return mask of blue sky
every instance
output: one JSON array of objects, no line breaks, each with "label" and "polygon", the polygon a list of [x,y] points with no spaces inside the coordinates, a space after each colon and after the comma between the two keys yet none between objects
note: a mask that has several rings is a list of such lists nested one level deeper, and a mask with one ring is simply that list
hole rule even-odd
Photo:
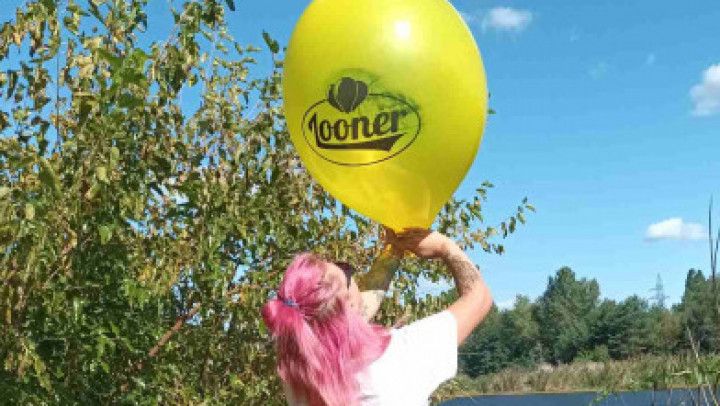
[{"label": "blue sky", "polygon": [[[635,293],[648,297],[658,274],[662,276],[671,303],[679,300],[688,268],[708,269],[709,259],[705,228],[708,200],[713,193],[718,201],[717,220],[720,224],[720,52],[720,4],[715,0],[685,2],[637,0],[630,2],[598,0],[580,2],[550,1],[457,0],[452,2],[468,21],[483,56],[495,115],[490,118],[477,159],[457,193],[466,197],[486,178],[495,184],[484,211],[491,224],[509,215],[525,195],[538,210],[516,234],[505,241],[507,252],[503,257],[475,251],[472,256],[480,265],[498,303],[505,306],[518,294],[537,296],[544,290],[549,275],[562,266],[571,266],[579,276],[597,278],[605,297],[620,299]],[[242,43],[263,44],[261,34],[264,29],[286,45],[292,28],[309,1],[274,1],[238,0],[236,12],[229,14],[231,33]],[[165,39],[169,22],[166,1],[151,0],[149,38]],[[12,7],[0,11],[1,21],[9,19]]]},{"label": "blue sky", "polygon": [[[682,218],[685,223],[704,223],[710,194],[719,196],[720,114],[698,116],[690,93],[710,67],[720,63],[720,5],[713,1],[697,1],[681,4],[669,1],[517,2],[469,2],[456,2],[456,7],[472,16],[469,20],[484,57],[494,107],[499,113],[489,121],[483,147],[465,185],[479,178],[490,178],[497,187],[490,200],[492,217],[498,216],[526,193],[539,210],[526,227],[507,243],[508,254],[503,257],[478,256],[499,302],[508,301],[516,291],[536,295],[543,290],[549,273],[566,264],[580,275],[597,278],[605,296],[618,299],[633,293],[648,295],[658,273],[662,276],[671,301],[679,300],[687,270],[692,267],[708,268],[707,241],[692,239],[696,227],[655,227],[656,235],[676,236],[651,242],[645,239],[650,225],[672,218]],[[507,7],[529,13],[530,19],[514,19],[523,30],[493,19],[492,8]],[[706,83],[720,100],[720,90]]]}]

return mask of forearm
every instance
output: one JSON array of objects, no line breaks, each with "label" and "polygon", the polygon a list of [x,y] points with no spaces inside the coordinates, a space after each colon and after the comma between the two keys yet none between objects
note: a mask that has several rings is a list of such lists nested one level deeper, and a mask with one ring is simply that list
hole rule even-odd
[{"label": "forearm", "polygon": [[378,290],[387,291],[398,267],[400,262],[401,254],[391,248],[386,248],[375,260],[369,271],[357,278],[358,288],[362,291],[367,291]]},{"label": "forearm", "polygon": [[391,248],[388,248],[375,260],[370,270],[357,279],[358,288],[361,290],[361,295],[363,303],[362,313],[366,320],[372,319],[378,310],[395,274],[400,262],[401,254],[395,251]]},{"label": "forearm", "polygon": [[479,288],[484,288],[484,283],[482,277],[478,268],[467,255],[458,246],[452,246],[442,257],[452,274],[459,294],[461,296],[465,295]]},{"label": "forearm", "polygon": [[443,258],[453,274],[459,295],[458,299],[447,308],[453,314],[458,322],[457,327],[457,344],[461,345],[477,326],[487,315],[492,307],[492,296],[488,287],[484,282],[479,270],[463,251],[454,245],[452,250],[444,255]]}]

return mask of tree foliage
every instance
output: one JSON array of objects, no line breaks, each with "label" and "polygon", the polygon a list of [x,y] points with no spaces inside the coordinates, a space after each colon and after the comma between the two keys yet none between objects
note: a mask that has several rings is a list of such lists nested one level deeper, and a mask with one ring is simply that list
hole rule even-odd
[{"label": "tree foliage", "polygon": [[[706,278],[701,270],[691,269],[688,273],[686,278],[685,289],[679,309],[681,314],[682,324],[686,327],[687,333],[696,341],[701,349],[706,351],[712,348],[719,348],[720,338],[717,336],[718,330],[716,314],[712,305],[713,301],[713,291],[712,280]],[[685,338],[686,342],[690,338],[686,334]]]},{"label": "tree foliage", "polygon": [[[282,271],[297,251],[313,250],[367,267],[377,253],[378,226],[337,202],[308,176],[289,141],[281,106],[282,50],[277,42],[264,32],[267,50],[239,44],[228,33],[225,17],[236,4],[214,0],[171,2],[174,22],[166,38],[147,42],[148,0],[29,1],[0,30],[0,98],[0,333],[0,397],[13,404],[58,404],[135,403],[282,404],[269,338],[258,312],[279,282]],[[465,249],[477,246],[491,253],[502,253],[503,246],[494,241],[513,232],[531,206],[524,200],[511,217],[496,227],[483,227],[482,207],[491,184],[484,182],[468,200],[451,199],[438,217],[437,228],[456,237]],[[405,313],[417,318],[440,309],[453,295],[417,297],[418,279],[449,280],[438,263],[425,266],[408,258],[398,275],[392,297],[384,303],[377,321],[388,324]],[[265,73],[255,63],[259,51],[272,55],[272,68]]]},{"label": "tree foliage", "polygon": [[598,283],[594,280],[576,279],[575,274],[570,268],[562,267],[554,277],[550,277],[546,291],[539,299],[536,313],[540,328],[540,338],[543,344],[548,351],[550,359],[554,362],[568,362],[574,358],[590,339],[591,314],[593,309],[597,306],[600,293]]},{"label": "tree foliage", "polygon": [[611,300],[603,301],[592,316],[592,324],[591,340],[589,344],[591,348],[603,346],[606,350],[609,356],[614,359],[624,359],[650,350],[651,318],[647,301],[634,295],[618,303]]},{"label": "tree foliage", "polygon": [[695,349],[701,354],[720,352],[720,337],[717,333],[716,314],[712,305],[712,279],[706,279],[701,270],[689,269],[682,301],[668,310],[657,303],[651,306],[645,298],[635,295],[620,301],[599,299],[599,285],[596,280],[578,279],[570,268],[562,267],[549,280],[544,293],[534,301],[522,296],[518,297],[513,308],[502,310],[494,309],[483,324],[476,329],[460,349],[460,369],[471,377],[495,372],[508,367],[525,367],[544,362],[559,364],[580,360],[589,361],[626,360],[646,354],[674,354],[689,352],[693,358]]},{"label": "tree foliage", "polygon": [[494,307],[480,327],[476,329],[459,351],[460,355],[459,366],[463,372],[473,377],[484,374],[498,371],[509,366],[531,366],[543,360],[542,346],[539,340],[539,326],[533,314],[534,305],[527,296],[517,296],[514,309],[501,311]]}]

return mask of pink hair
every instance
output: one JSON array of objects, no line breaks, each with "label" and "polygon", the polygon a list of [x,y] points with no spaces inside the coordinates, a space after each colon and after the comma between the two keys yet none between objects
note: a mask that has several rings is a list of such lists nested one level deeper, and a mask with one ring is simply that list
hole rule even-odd
[{"label": "pink hair", "polygon": [[[262,307],[262,316],[274,340],[277,353],[277,370],[280,377],[292,391],[294,397],[305,400],[309,406],[344,405],[353,406],[358,404],[358,388],[356,374],[382,355],[390,340],[389,331],[384,327],[366,322],[359,313],[350,308],[347,300],[337,294],[341,287],[338,280],[329,281],[325,279],[325,263],[314,255],[306,253],[297,256],[287,269],[278,291],[278,298],[271,300]],[[298,307],[284,303],[283,300],[294,301]]]}]

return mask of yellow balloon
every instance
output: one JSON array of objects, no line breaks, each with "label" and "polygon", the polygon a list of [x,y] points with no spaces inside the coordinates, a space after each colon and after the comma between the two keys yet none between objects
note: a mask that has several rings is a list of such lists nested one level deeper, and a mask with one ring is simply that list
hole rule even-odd
[{"label": "yellow balloon", "polygon": [[487,87],[480,53],[470,31],[457,11],[445,0],[315,0],[306,9],[293,32],[286,54],[283,82],[286,119],[292,140],[309,172],[330,193],[349,207],[395,230],[413,227],[429,227],[440,209],[451,197],[473,162],[481,140],[487,113]]}]

